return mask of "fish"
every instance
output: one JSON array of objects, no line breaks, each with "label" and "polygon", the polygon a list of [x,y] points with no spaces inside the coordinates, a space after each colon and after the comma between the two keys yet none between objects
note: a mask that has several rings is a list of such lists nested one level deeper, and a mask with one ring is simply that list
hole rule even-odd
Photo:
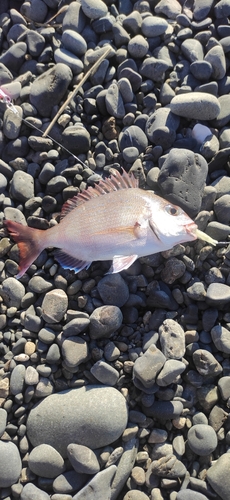
[{"label": "fish", "polygon": [[111,176],[101,180],[94,187],[90,187],[66,201],[62,208],[59,223],[45,230],[38,229],[20,224],[11,220],[5,220],[4,223],[10,236],[18,245],[20,258],[17,278],[21,278],[27,270],[45,248],[55,247],[55,258],[64,269],[74,270],[76,273],[90,266],[93,261],[113,261],[108,273],[117,273],[128,268],[138,258],[170,249],[177,244],[197,240],[197,226],[191,218],[179,207],[158,196],[152,191],[139,188],[138,179],[124,170],[120,174],[118,170],[113,169]]}]

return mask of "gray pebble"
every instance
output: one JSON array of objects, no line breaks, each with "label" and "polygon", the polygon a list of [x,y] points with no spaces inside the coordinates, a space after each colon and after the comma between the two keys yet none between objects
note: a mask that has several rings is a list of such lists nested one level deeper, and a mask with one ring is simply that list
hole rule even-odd
[{"label": "gray pebble", "polygon": [[156,381],[156,382],[159,386],[164,387],[176,382],[177,376],[178,378],[181,373],[183,373],[186,368],[185,364],[183,362],[173,359],[169,360],[166,360],[166,361],[161,371],[158,375]]},{"label": "gray pebble", "polygon": [[102,360],[99,360],[93,365],[90,371],[95,378],[104,385],[115,386],[118,380],[119,376],[119,372],[112,366]]},{"label": "gray pebble", "polygon": [[65,337],[69,337],[71,336],[78,335],[86,331],[90,323],[90,322],[89,318],[83,317],[77,317],[79,318],[75,318],[65,324],[63,328],[63,333]]},{"label": "gray pebble", "polygon": [[81,6],[83,11],[86,16],[92,20],[97,19],[106,15],[108,11],[107,5],[101,0],[82,0]]},{"label": "gray pebble", "polygon": [[118,439],[126,427],[127,423],[127,411],[125,399],[117,390],[111,387],[97,386],[93,385],[57,393],[47,397],[31,409],[28,417],[27,426],[28,437],[33,446],[36,446],[43,443],[49,444],[59,451],[63,457],[66,457],[67,449],[68,444],[72,443],[81,444],[93,449],[107,445]]},{"label": "gray pebble", "polygon": [[33,177],[29,174],[25,172],[21,171],[16,171],[13,176],[11,185],[10,189],[12,197],[17,200],[20,201],[24,202],[28,200],[33,197],[34,197],[34,181]]},{"label": "gray pebble", "polygon": [[50,396],[54,391],[54,386],[52,382],[46,377],[40,377],[39,383],[37,385],[35,391],[35,397],[40,398],[44,398]]},{"label": "gray pebble", "polygon": [[193,360],[197,370],[202,376],[217,376],[221,374],[222,372],[222,368],[221,366],[211,352],[208,351],[203,349],[197,349],[193,354]]},{"label": "gray pebble", "polygon": [[4,408],[0,408],[0,438],[5,431],[6,426],[7,422],[7,413],[5,409]]},{"label": "gray pebble", "polygon": [[93,312],[90,317],[90,335],[91,339],[95,339],[106,338],[110,337],[111,334],[116,332],[120,327],[123,320],[123,316],[121,310],[116,306],[103,306],[96,308]]},{"label": "gray pebble", "polygon": [[132,12],[123,20],[123,25],[125,29],[126,30],[131,33],[131,34],[136,35],[139,33],[142,22],[142,18],[139,12],[137,10]]},{"label": "gray pebble", "polygon": [[120,94],[119,88],[117,82],[113,82],[109,87],[105,96],[105,102],[107,110],[107,111],[111,116],[115,116],[117,118],[123,118],[125,115],[125,109],[121,93]]},{"label": "gray pebble", "polygon": [[37,57],[41,54],[45,46],[45,38],[37,31],[31,30],[27,30],[26,35],[28,50],[31,56],[36,58]]},{"label": "gray pebble", "polygon": [[70,336],[62,342],[62,354],[65,365],[70,371],[74,373],[74,372],[78,371],[78,365],[84,362],[88,359],[89,353],[87,342],[82,338],[78,336]]},{"label": "gray pebble", "polygon": [[171,145],[172,146],[176,138],[176,131],[178,127],[180,122],[179,118],[172,113],[169,108],[165,107],[164,108],[160,108],[153,112],[149,117],[146,124],[146,134],[148,138],[155,146],[160,146],[164,149],[168,149]]},{"label": "gray pebble", "polygon": [[203,47],[201,43],[197,40],[192,38],[187,38],[189,39],[184,40],[181,45],[181,50],[185,57],[192,63],[196,61],[202,61],[204,56]]},{"label": "gray pebble", "polygon": [[230,339],[229,330],[225,328],[226,327],[219,325],[215,325],[211,330],[211,336],[216,348],[220,351],[225,353],[228,354],[230,353]]},{"label": "gray pebble", "polygon": [[149,49],[149,45],[147,41],[142,35],[138,34],[131,39],[128,44],[128,50],[131,57],[136,58],[143,58],[147,53]]},{"label": "gray pebble", "polygon": [[20,364],[18,364],[13,370],[11,374],[10,381],[10,390],[11,394],[16,395],[22,393],[24,385],[25,377],[25,373],[26,369],[24,365]]},{"label": "gray pebble", "polygon": [[72,79],[72,73],[70,68],[66,64],[58,63],[51,68],[36,78],[31,86],[30,91],[30,98],[31,104],[33,104],[40,114],[42,116],[50,116],[51,113],[54,106],[59,104],[65,93]]},{"label": "gray pebble", "polygon": [[28,284],[29,289],[31,292],[40,293],[38,294],[45,293],[46,293],[53,288],[53,284],[40,276],[33,276],[30,280]]},{"label": "gray pebble", "polygon": [[184,356],[185,352],[185,336],[184,331],[180,325],[175,321],[170,319],[166,319],[168,320],[163,321],[162,325],[159,329],[159,335],[162,351],[165,357],[171,359],[180,359]]},{"label": "gray pebble", "polygon": [[88,475],[99,473],[100,469],[99,463],[96,455],[91,449],[85,446],[72,443],[67,446],[67,455],[70,462],[76,472],[86,474],[90,474]]},{"label": "gray pebble", "polygon": [[131,84],[128,78],[120,78],[118,82],[118,87],[122,96],[124,104],[125,103],[132,102],[134,96]]},{"label": "gray pebble", "polygon": [[38,476],[49,478],[54,478],[63,472],[65,468],[64,461],[61,455],[57,451],[56,449],[51,446],[47,444],[41,444],[33,448],[29,456],[28,464],[30,469]]},{"label": "gray pebble", "polygon": [[218,386],[221,396],[221,397],[224,401],[229,399],[230,395],[230,376],[223,376],[225,377],[221,377],[218,382]]},{"label": "gray pebble", "polygon": [[111,495],[111,485],[115,474],[117,469],[116,465],[112,465],[112,466],[102,471],[97,473],[87,484],[84,488],[73,496],[73,500],[83,500],[87,498],[87,500],[99,500],[109,498],[113,498],[109,495]]},{"label": "gray pebble", "polygon": [[220,105],[218,99],[214,96],[210,94],[202,92],[193,92],[191,93],[184,93],[176,96],[171,100],[170,104],[170,108],[173,113],[180,116],[186,117],[187,119],[206,120],[211,120],[216,119],[220,112]]},{"label": "gray pebble", "polygon": [[[220,106],[220,111],[218,115],[214,121],[213,119],[213,122],[214,126],[219,127],[223,127],[228,124],[228,118],[230,110],[230,102],[229,95],[222,95],[224,96],[220,96],[218,99]],[[227,143],[225,147],[228,147],[229,143]]]},{"label": "gray pebble", "polygon": [[83,30],[85,26],[87,20],[85,15],[80,4],[73,2],[69,4],[64,16],[62,26],[63,32],[68,29],[75,31],[77,33],[82,33]]},{"label": "gray pebble", "polygon": [[39,381],[39,375],[36,369],[32,366],[28,366],[26,369],[25,376],[25,384],[29,385],[29,386],[33,385],[37,385]]},{"label": "gray pebble", "polygon": [[6,488],[12,485],[18,481],[21,472],[22,466],[20,455],[17,446],[12,442],[7,442],[0,440],[0,454],[1,458],[0,463],[0,488]]},{"label": "gray pebble", "polygon": [[230,287],[227,285],[220,283],[211,283],[208,287],[206,297],[206,303],[211,306],[221,307],[230,301]]},{"label": "gray pebble", "polygon": [[18,106],[16,107],[17,113],[15,113],[10,109],[9,108],[5,110],[3,121],[3,131],[5,136],[9,139],[16,139],[19,135],[22,122],[22,111],[21,107]]},{"label": "gray pebble", "polygon": [[162,58],[149,57],[144,60],[140,67],[140,74],[145,77],[150,79],[155,82],[162,82],[165,76],[165,72],[169,69],[169,64]]},{"label": "gray pebble", "polygon": [[182,413],[183,409],[183,404],[179,401],[155,401],[152,405],[148,407],[144,407],[143,411],[144,411],[147,416],[150,416],[157,419],[162,422],[162,420],[175,419],[180,417]]},{"label": "gray pebble", "polygon": [[23,64],[27,49],[27,46],[25,42],[16,42],[16,43],[9,47],[0,57],[0,63],[5,65],[8,69],[8,70],[13,71],[15,74]]},{"label": "gray pebble", "polygon": [[138,126],[134,125],[131,126],[126,128],[120,133],[119,138],[119,146],[121,151],[122,151],[128,147],[136,147],[140,153],[144,152],[146,148],[148,143],[147,138],[144,132]]},{"label": "gray pebble", "polygon": [[133,468],[137,454],[137,441],[135,437],[132,437],[129,441],[124,443],[124,450],[122,455],[119,461],[117,469],[116,474],[113,481],[112,486],[111,500],[116,500],[117,496],[122,490]]},{"label": "gray pebble", "polygon": [[129,297],[129,290],[127,285],[124,279],[118,274],[110,274],[103,277],[99,282],[97,286],[98,291],[102,300],[104,304],[113,305],[118,307],[122,307],[127,301]]},{"label": "gray pebble", "polygon": [[212,76],[214,80],[220,80],[225,77],[226,71],[226,64],[225,55],[222,46],[219,44],[213,47],[209,50],[205,56],[204,60],[208,62],[212,65],[213,72]]},{"label": "gray pebble", "polygon": [[187,149],[181,149],[173,148],[167,156],[160,171],[158,179],[162,194],[168,200],[184,209],[191,217],[195,217],[200,209],[202,201],[202,193],[205,183],[208,170],[208,166],[206,161],[202,156]]},{"label": "gray pebble", "polygon": [[67,66],[70,70],[71,71],[72,69],[73,74],[76,75],[82,72],[84,67],[82,60],[77,56],[68,50],[65,50],[67,49],[61,47],[61,48],[56,49],[54,53],[54,58],[56,63],[55,67],[59,64]]},{"label": "gray pebble", "polygon": [[150,388],[154,386],[155,380],[158,373],[162,368],[164,364],[166,359],[163,353],[153,344],[147,349],[144,354],[135,361],[133,369],[133,373],[134,377],[141,381],[145,388]]},{"label": "gray pebble", "polygon": [[175,457],[177,456],[172,455],[168,455],[162,457],[157,460],[153,460],[148,470],[148,472],[160,477],[175,478],[184,476],[186,472],[186,468],[182,462]]},{"label": "gray pebble", "polygon": [[181,5],[175,0],[160,0],[155,7],[154,11],[158,16],[158,14],[162,14],[169,18],[170,19],[176,19],[177,15],[181,14]]},{"label": "gray pebble", "polygon": [[87,479],[87,476],[84,474],[79,474],[72,470],[63,473],[54,479],[53,484],[53,490],[58,493],[60,494],[67,495],[70,493],[74,493],[76,491],[80,490],[84,486]]},{"label": "gray pebble", "polygon": [[85,53],[87,49],[87,45],[84,39],[80,34],[75,31],[71,30],[65,30],[62,35],[62,41],[65,48],[77,56],[80,57],[85,54]]},{"label": "gray pebble", "polygon": [[14,307],[18,309],[21,305],[21,301],[25,293],[25,289],[22,283],[19,282],[19,281],[12,277],[8,278],[6,278],[3,282],[0,287],[0,295],[3,299],[7,307]]},{"label": "gray pebble", "polygon": [[230,480],[229,475],[230,455],[229,453],[225,453],[218,458],[212,466],[208,469],[207,474],[207,479],[209,483],[214,490],[221,498],[223,500],[227,499],[229,494]]},{"label": "gray pebble", "polygon": [[216,433],[210,425],[198,424],[191,427],[188,432],[188,443],[193,452],[201,456],[205,456],[210,454],[216,449],[218,441],[217,442],[217,437]]},{"label": "gray pebble", "polygon": [[36,498],[36,500],[49,500],[50,498],[49,494],[47,493],[43,490],[34,485],[33,483],[29,482],[23,487],[23,488],[20,499],[23,500],[31,500],[32,498]]},{"label": "gray pebble", "polygon": [[208,498],[207,496],[197,491],[195,491],[191,489],[181,489],[177,494],[176,500],[207,500]]},{"label": "gray pebble", "polygon": [[168,27],[168,22],[164,18],[156,16],[151,16],[151,15],[144,18],[141,25],[141,30],[144,36],[148,38],[160,36],[160,35],[164,34]]},{"label": "gray pebble", "polygon": [[148,500],[149,498],[145,493],[140,491],[141,490],[133,489],[124,495],[123,500]]}]

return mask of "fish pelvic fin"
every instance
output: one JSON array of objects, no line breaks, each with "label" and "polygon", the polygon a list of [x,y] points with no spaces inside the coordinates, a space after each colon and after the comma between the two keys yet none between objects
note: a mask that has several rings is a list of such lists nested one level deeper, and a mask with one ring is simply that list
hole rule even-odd
[{"label": "fish pelvic fin", "polygon": [[15,276],[18,280],[23,275],[45,247],[42,236],[43,236],[44,231],[20,224],[14,221],[9,220],[5,220],[4,224],[8,231],[11,238],[17,243],[19,250],[20,259],[19,266],[19,273]]},{"label": "fish pelvic fin", "polygon": [[138,255],[132,255],[128,256],[114,256],[112,263],[112,264],[109,270],[106,274],[112,274],[120,272],[130,267],[135,261],[138,257]]}]

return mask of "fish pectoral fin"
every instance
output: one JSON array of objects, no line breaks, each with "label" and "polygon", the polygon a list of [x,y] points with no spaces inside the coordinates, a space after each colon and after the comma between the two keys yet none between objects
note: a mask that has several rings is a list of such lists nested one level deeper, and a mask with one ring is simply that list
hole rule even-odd
[{"label": "fish pectoral fin", "polygon": [[117,273],[130,267],[133,262],[138,258],[138,255],[133,255],[129,256],[114,256],[111,267],[107,273],[108,274]]},{"label": "fish pectoral fin", "polygon": [[76,273],[90,266],[91,262],[81,260],[74,257],[66,253],[61,250],[56,250],[55,253],[55,258],[64,269],[67,269],[74,270]]}]

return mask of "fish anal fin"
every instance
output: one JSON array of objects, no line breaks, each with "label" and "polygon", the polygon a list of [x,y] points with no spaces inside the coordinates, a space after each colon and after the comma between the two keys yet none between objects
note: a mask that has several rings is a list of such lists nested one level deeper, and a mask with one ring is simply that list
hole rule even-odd
[{"label": "fish anal fin", "polygon": [[61,250],[56,250],[55,253],[55,258],[64,269],[67,269],[74,270],[76,273],[90,266],[91,262],[81,260],[74,257],[66,253]]},{"label": "fish anal fin", "polygon": [[61,215],[62,220],[68,213],[81,204],[86,202],[95,197],[108,194],[111,192],[116,191],[123,189],[136,188],[139,186],[139,182],[131,172],[131,174],[127,173],[123,168],[122,171],[122,175],[117,169],[111,169],[111,176],[105,179],[101,179],[94,187],[90,187],[72,198],[66,201],[62,208]]},{"label": "fish anal fin", "polygon": [[129,256],[114,256],[111,267],[107,273],[107,274],[111,274],[120,272],[130,267],[135,261],[138,257],[138,255],[131,255]]}]

